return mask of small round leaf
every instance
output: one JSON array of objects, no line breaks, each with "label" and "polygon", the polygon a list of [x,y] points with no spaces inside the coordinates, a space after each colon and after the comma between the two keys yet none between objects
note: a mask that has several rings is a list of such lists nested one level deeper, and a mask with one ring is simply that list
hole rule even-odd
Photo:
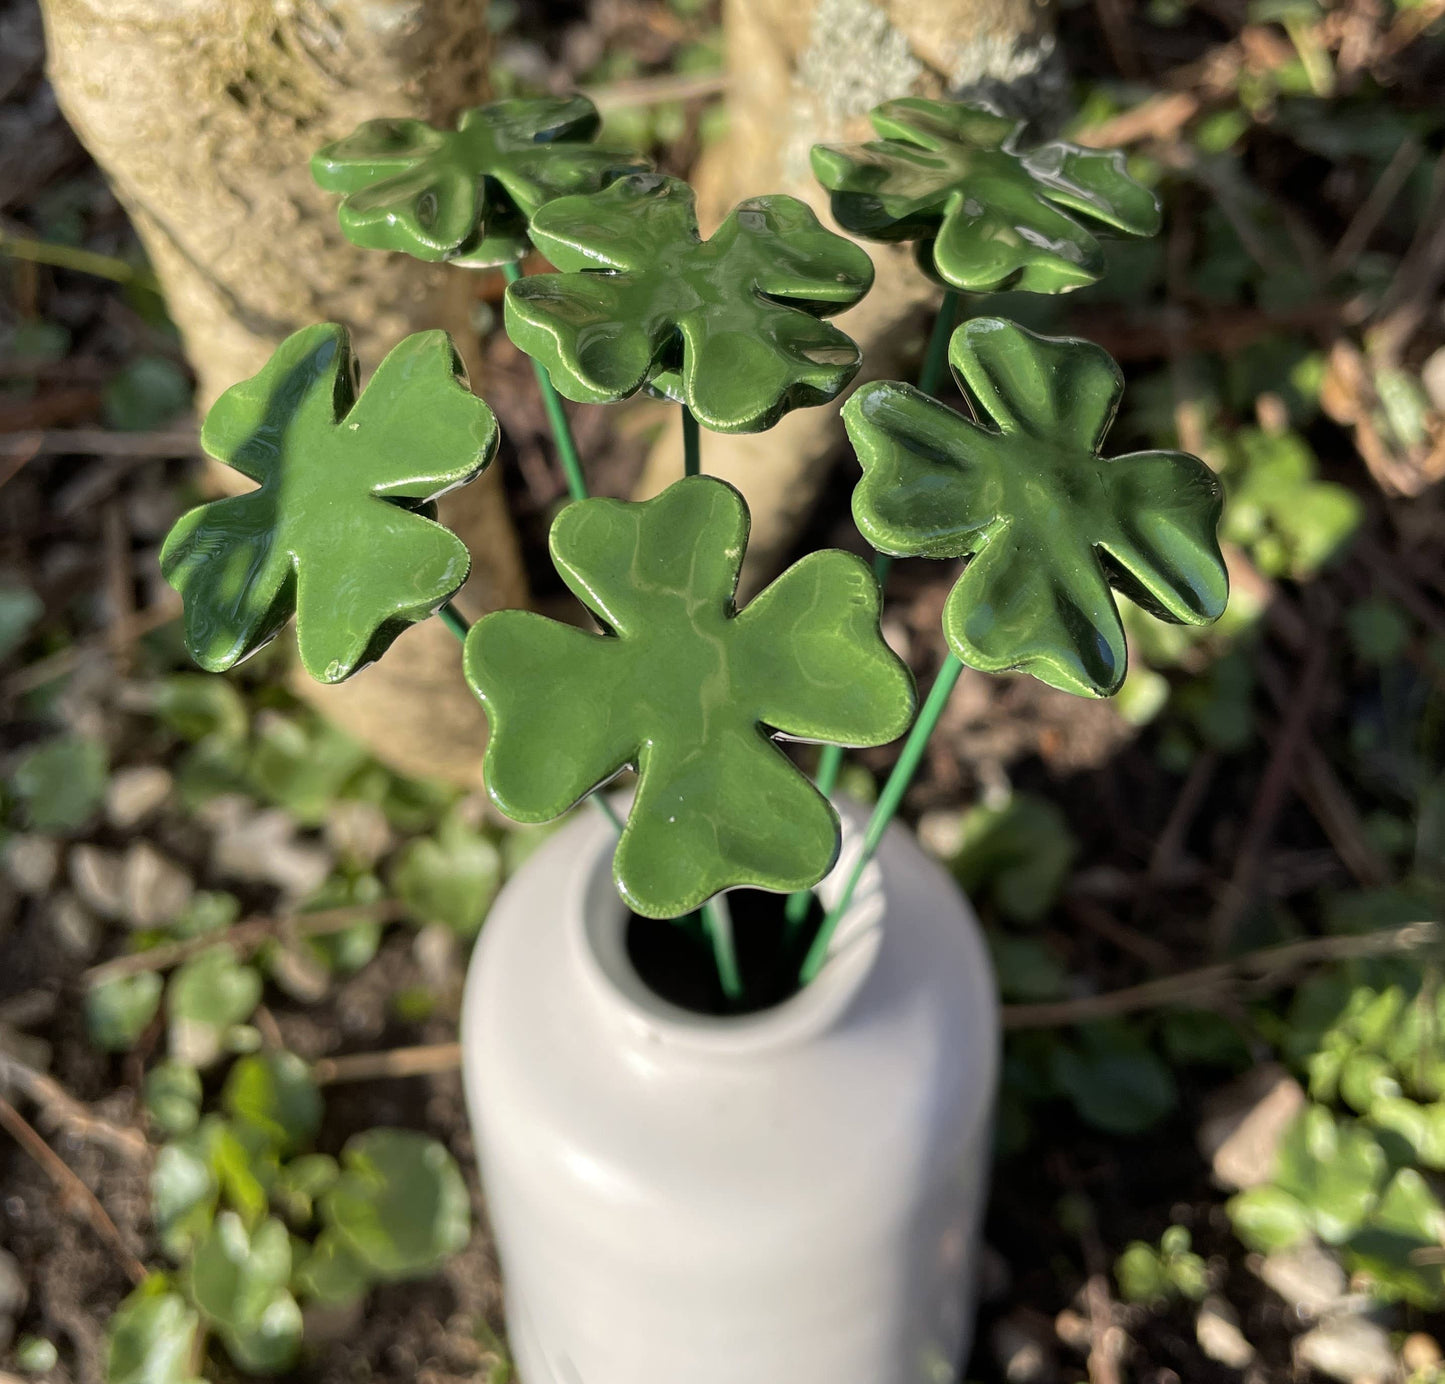
[{"label": "small round leaf", "polygon": [[126,1051],[133,1047],[159,1010],[164,984],[161,977],[153,972],[141,972],[134,975],[118,977],[91,987],[84,996],[84,1011],[87,1030],[92,1042],[106,1051]]},{"label": "small round leaf", "polygon": [[379,1128],[357,1135],[342,1149],[343,1176],[320,1200],[322,1220],[372,1277],[382,1280],[402,1280],[428,1275],[466,1244],[470,1231],[469,1197],[460,1172],[449,1152],[435,1140],[410,1130]]},{"label": "small round leaf", "polygon": [[306,1064],[294,1054],[282,1051],[242,1057],[231,1067],[222,1094],[222,1106],[233,1118],[253,1128],[284,1155],[311,1142],[320,1128],[323,1111],[321,1096]]}]

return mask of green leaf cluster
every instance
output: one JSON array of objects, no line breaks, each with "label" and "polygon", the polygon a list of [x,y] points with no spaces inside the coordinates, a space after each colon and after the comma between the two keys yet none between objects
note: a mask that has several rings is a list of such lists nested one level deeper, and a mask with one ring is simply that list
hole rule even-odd
[{"label": "green leaf cluster", "polygon": [[1303,580],[1309,578],[1343,549],[1361,522],[1362,506],[1351,490],[1318,478],[1318,463],[1307,442],[1297,432],[1269,433],[1259,429],[1242,429],[1225,442],[1226,463],[1223,474],[1227,498],[1221,524],[1221,537],[1245,548],[1265,575]]},{"label": "green leaf cluster", "polygon": [[153,1068],[146,1081],[146,1103],[158,1127],[171,1134],[156,1155],[151,1181],[152,1217],[162,1250],[177,1266],[173,1276],[154,1274],[120,1308],[111,1322],[108,1383],[189,1384],[198,1330],[202,1325],[221,1343],[234,1365],[249,1373],[276,1374],[296,1364],[303,1346],[303,1306],[309,1301],[336,1304],[357,1301],[373,1284],[427,1276],[467,1243],[471,1227],[469,1195],[453,1158],[437,1141],[414,1131],[379,1128],[356,1135],[343,1146],[339,1160],[311,1148],[324,1119],[322,1097],[304,1061],[285,1050],[247,1055],[234,1062],[221,1089],[220,1110],[200,1116],[200,1077],[172,1061]]},{"label": "green leaf cluster", "polygon": [[1060,809],[1050,800],[1026,793],[1013,793],[1002,805],[977,804],[962,816],[959,847],[948,864],[972,901],[990,900],[1003,916],[1018,923],[1035,923],[1044,918],[1056,901],[1080,847]]},{"label": "green leaf cluster", "polygon": [[1272,1181],[1238,1195],[1228,1204],[1237,1234],[1253,1247],[1266,1251],[1293,1245],[1311,1235],[1341,1250],[1347,1263],[1367,1280],[1374,1296],[1436,1310],[1445,1305],[1445,1270],[1438,1252],[1445,1248],[1445,1211],[1439,1174],[1445,1170],[1445,995],[1433,983],[1353,984],[1339,974],[1322,977],[1300,989],[1290,1017],[1296,1046],[1311,1048],[1303,1060],[1312,1102],[1286,1134]]},{"label": "green leaf cluster", "polygon": [[108,755],[105,745],[99,740],[75,734],[64,734],[39,743],[21,754],[7,777],[8,792],[18,808],[18,825],[39,832],[57,834],[75,833],[89,824],[98,812],[104,797],[108,776]]},{"label": "green leaf cluster", "polygon": [[1116,1261],[1114,1272],[1121,1296],[1128,1302],[1158,1304],[1181,1298],[1196,1302],[1202,1300],[1208,1291],[1209,1284],[1206,1262],[1193,1251],[1191,1234],[1184,1226],[1172,1225],[1164,1232],[1157,1247],[1137,1240],[1130,1243]]},{"label": "green leaf cluster", "polygon": [[433,836],[415,838],[400,851],[391,870],[391,887],[417,923],[441,923],[466,940],[477,935],[502,882],[503,864],[502,852],[492,838],[468,824],[458,813],[450,813]]}]

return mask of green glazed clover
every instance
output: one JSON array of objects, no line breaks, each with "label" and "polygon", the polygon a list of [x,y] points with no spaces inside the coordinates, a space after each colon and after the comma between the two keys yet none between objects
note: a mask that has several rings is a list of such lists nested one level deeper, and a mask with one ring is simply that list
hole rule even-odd
[{"label": "green glazed clover", "polygon": [[614,858],[614,876],[624,900],[640,915],[663,918],[682,916],[722,889],[747,885],[783,892],[812,886],[828,872],[838,851],[839,827],[833,808],[770,740],[771,734],[857,746],[879,745],[899,736],[911,722],[914,699],[910,674],[879,635],[879,591],[866,563],[842,551],[816,551],[796,564],[739,612],[733,603],[749,527],[747,507],[734,488],[715,478],[691,476],[646,503],[593,499],[571,504],[551,526],[551,556],[565,582],[602,623],[605,633],[590,633],[524,611],[492,613],[473,626],[466,648],[466,676],[485,707],[492,730],[484,766],[488,792],[505,815],[531,824],[554,818],[630,764],[640,773],[636,796]]},{"label": "green glazed clover", "polygon": [[338,215],[345,236],[362,248],[401,251],[425,261],[449,260],[477,268],[518,260],[528,251],[526,224],[543,204],[559,196],[595,191],[621,173],[651,167],[646,158],[590,144],[601,124],[593,102],[576,94],[572,97],[505,100],[464,111],[455,131],[444,131],[415,119],[378,119],[363,123],[354,133],[319,150],[311,160],[313,177],[323,189],[343,195]]},{"label": "green glazed clover", "polygon": [[558,391],[576,402],[616,402],[646,386],[688,407],[702,425],[717,432],[755,432],[771,427],[786,410],[831,401],[854,376],[862,359],[856,343],[823,319],[856,303],[872,285],[873,265],[861,248],[822,227],[805,203],[784,195],[754,197],[738,205],[709,240],[700,239],[691,187],[674,178],[639,173],[619,179],[597,195],[552,201],[531,221],[532,240],[561,273],[530,276],[508,287],[505,308],[506,329],[514,344],[546,366]]},{"label": "green glazed clover", "polygon": [[187,648],[207,671],[225,671],[270,641],[294,611],[301,662],[312,678],[337,683],[380,656],[403,628],[434,613],[464,583],[471,563],[465,545],[431,518],[430,500],[476,477],[490,462],[499,439],[491,409],[467,389],[464,369],[444,331],[410,335],[389,353],[360,397],[346,329],[321,323],[287,337],[258,375],[226,390],[205,419],[201,440],[206,452],[258,483],[259,489],[199,506],[181,517],[162,546],[161,567],[166,579],[183,597]]},{"label": "green glazed clover", "polygon": [[1129,177],[1122,152],[1090,150],[1056,140],[1022,149],[1023,123],[981,105],[901,97],[873,109],[870,119],[880,139],[857,145],[815,145],[811,153],[814,174],[831,195],[832,214],[844,230],[882,241],[915,241],[920,267],[946,285],[974,293],[1009,288],[1041,293],[1060,293],[1098,280],[1105,267],[1096,232],[1148,236],[1160,229],[1160,208],[1152,192]]},{"label": "green glazed clover", "polygon": [[1098,454],[1122,394],[1122,375],[1105,350],[1085,340],[1041,337],[1003,319],[977,318],[957,329],[950,343],[950,361],[980,422],[971,421],[905,383],[875,382],[858,389],[843,410],[845,424],[865,474],[852,496],[854,517],[863,535],[882,553],[970,560],[944,607],[944,631],[951,650],[965,664],[991,673],[1019,669],[1068,692],[1099,697],[1117,692],[1126,671],[1126,645],[1111,585],[1163,619],[1199,625],[1216,619],[1225,608],[1229,585],[1215,534],[1223,499],[1220,483],[1205,464],[1187,453],[1150,451],[1105,460]]}]

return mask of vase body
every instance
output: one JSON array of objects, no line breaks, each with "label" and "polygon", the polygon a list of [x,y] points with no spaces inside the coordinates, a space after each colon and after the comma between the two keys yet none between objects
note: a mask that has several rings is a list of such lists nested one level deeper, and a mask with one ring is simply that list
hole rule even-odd
[{"label": "vase body", "polygon": [[[614,830],[600,813],[580,813],[531,857],[495,901],[470,967],[462,1023],[464,1077],[486,1196],[503,1269],[511,1346],[522,1384],[949,1384],[971,1337],[973,1268],[990,1158],[991,1115],[998,1060],[998,1011],[991,971],[975,919],[951,878],[895,827],[866,871],[814,984],[774,1008],[735,1018],[704,1017],[664,1002],[642,982],[626,956],[627,913],[610,880]],[[820,896],[834,898],[857,845],[862,817],[844,804],[844,851]]]}]

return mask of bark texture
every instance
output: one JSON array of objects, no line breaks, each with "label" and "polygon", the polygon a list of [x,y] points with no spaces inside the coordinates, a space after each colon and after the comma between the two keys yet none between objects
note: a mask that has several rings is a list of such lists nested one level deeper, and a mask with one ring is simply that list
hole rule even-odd
[{"label": "bark texture", "polygon": [[[66,115],[125,205],[156,269],[198,378],[198,407],[204,409],[230,384],[255,373],[283,337],[308,323],[331,320],[350,326],[358,358],[368,371],[408,332],[444,325],[474,365],[475,343],[465,315],[472,297],[462,271],[354,248],[337,228],[334,199],[313,186],[307,162],[315,148],[374,116],[411,115],[442,123],[486,97],[486,0],[44,0],[51,80]],[[435,619],[403,635],[384,660],[336,689],[301,680],[297,689],[405,773],[439,773],[470,783],[479,779],[486,720],[461,681],[458,649]],[[470,613],[527,602],[515,538],[495,472],[442,500],[442,516],[474,554],[473,575],[460,601]]]},{"label": "bark texture", "polygon": [[[867,111],[888,98],[911,94],[938,97],[983,95],[1014,111],[1047,119],[1061,102],[1063,90],[1047,8],[1036,0],[724,0],[729,69],[729,128],[726,137],[708,152],[695,178],[705,234],[742,198],[767,192],[786,192],[809,203],[833,230],[826,195],[810,174],[809,149],[816,142],[870,138]],[[794,411],[768,433],[703,437],[703,469],[739,486],[754,515],[745,582],[753,588],[775,572],[823,483],[829,458],[843,438],[838,404]],[[833,320],[864,348],[864,366],[853,387],[869,379],[904,376],[920,356],[939,294],[918,272],[908,248],[862,241],[878,269],[874,288],[859,305]],[[650,456],[640,493],[654,495],[681,473],[680,425],[675,421]]]}]

